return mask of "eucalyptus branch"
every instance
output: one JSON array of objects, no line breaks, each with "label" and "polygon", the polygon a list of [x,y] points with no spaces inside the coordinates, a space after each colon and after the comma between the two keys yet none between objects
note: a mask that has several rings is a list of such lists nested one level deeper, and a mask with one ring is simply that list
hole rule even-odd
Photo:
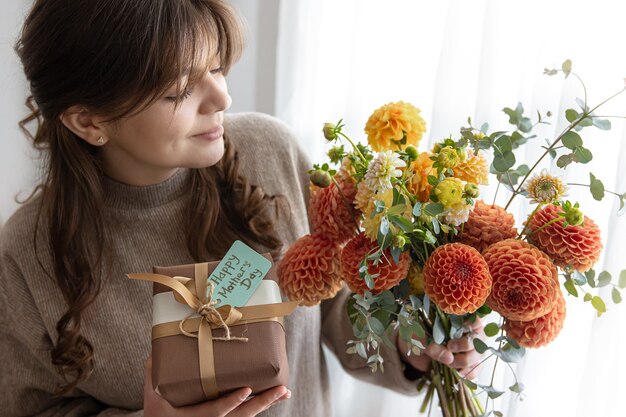
[{"label": "eucalyptus branch", "polygon": [[343,133],[344,132],[339,131],[337,133],[345,138],[351,144],[354,149],[359,155],[361,158],[363,162],[367,162],[367,160],[364,155],[363,155],[359,149],[348,136]]},{"label": "eucalyptus branch", "polygon": [[533,211],[525,223],[523,228],[521,232],[519,234],[516,239],[521,239],[528,226],[528,225],[540,207],[542,207],[542,204],[537,204],[537,206]]},{"label": "eucalyptus branch", "polygon": [[[591,188],[591,186],[590,184],[572,183],[567,183],[567,185],[577,186],[588,187],[586,188]],[[606,189],[603,191],[606,193],[612,194],[618,197],[620,197],[623,195]]]}]

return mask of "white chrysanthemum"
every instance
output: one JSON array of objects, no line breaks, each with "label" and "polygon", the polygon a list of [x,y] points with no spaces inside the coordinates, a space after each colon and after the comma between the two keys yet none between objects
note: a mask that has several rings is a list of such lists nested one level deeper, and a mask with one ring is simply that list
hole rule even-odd
[{"label": "white chrysanthemum", "polygon": [[462,203],[461,203],[454,206],[449,210],[444,219],[445,223],[451,226],[459,226],[464,223],[468,220],[469,216],[472,206]]},{"label": "white chrysanthemum", "polygon": [[562,199],[566,194],[566,187],[562,180],[557,176],[550,175],[547,170],[543,169],[540,173],[535,175],[529,179],[524,188],[533,203],[549,204]]},{"label": "white chrysanthemum", "polygon": [[400,168],[406,167],[406,162],[401,159],[397,154],[392,151],[385,151],[378,154],[370,164],[366,173],[364,180],[368,188],[375,193],[381,193],[392,188],[391,178],[402,176],[402,171]]}]

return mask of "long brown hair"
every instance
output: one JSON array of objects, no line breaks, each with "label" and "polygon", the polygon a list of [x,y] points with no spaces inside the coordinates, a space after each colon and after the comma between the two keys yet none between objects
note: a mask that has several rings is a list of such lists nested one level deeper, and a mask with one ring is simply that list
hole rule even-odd
[{"label": "long brown hair", "polygon": [[[38,231],[44,230],[48,240],[45,249],[52,257],[54,277],[64,297],[67,309],[56,324],[57,338],[51,354],[52,362],[67,381],[58,388],[57,396],[70,392],[93,371],[94,347],[80,332],[81,316],[97,296],[103,283],[102,270],[109,236],[104,222],[104,206],[102,161],[99,149],[78,138],[60,122],[60,115],[71,106],[80,105],[113,121],[135,114],[151,104],[175,84],[180,92],[187,88],[178,81],[188,74],[188,83],[193,83],[206,73],[209,63],[204,49],[208,47],[211,57],[218,54],[225,73],[239,57],[244,43],[242,26],[238,16],[223,0],[36,0],[26,20],[16,47],[33,95],[26,102],[32,113],[19,124],[43,157],[42,179],[30,199],[41,196],[39,214],[33,242],[39,260]],[[236,238],[263,246],[276,254],[281,245],[273,227],[278,209],[276,197],[267,195],[239,174],[238,157],[232,143],[226,138],[226,153],[217,165],[204,169],[193,170],[187,186],[194,190],[188,204],[187,247],[196,262],[225,253],[230,243]],[[36,134],[30,134],[27,125],[31,122],[37,122]]]}]

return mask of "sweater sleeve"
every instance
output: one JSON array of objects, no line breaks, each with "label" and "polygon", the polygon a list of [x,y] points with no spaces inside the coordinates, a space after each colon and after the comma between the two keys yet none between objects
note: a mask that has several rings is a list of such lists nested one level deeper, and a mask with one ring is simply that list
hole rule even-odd
[{"label": "sweater sleeve", "polygon": [[111,417],[123,416],[132,417],[143,417],[143,410],[131,411],[114,408],[110,408],[79,390],[73,392],[62,398],[55,398],[53,393],[58,383],[63,381],[51,363],[50,356],[51,340],[39,315],[38,309],[22,276],[12,259],[4,254],[0,260],[0,361],[2,361],[2,372],[0,372],[0,402],[3,416],[28,416],[83,417],[88,416]]}]

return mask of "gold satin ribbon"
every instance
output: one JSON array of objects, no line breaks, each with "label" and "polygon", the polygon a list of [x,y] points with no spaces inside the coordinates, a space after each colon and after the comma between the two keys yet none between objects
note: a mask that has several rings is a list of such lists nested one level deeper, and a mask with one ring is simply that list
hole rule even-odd
[{"label": "gold satin ribbon", "polygon": [[[173,277],[157,274],[127,274],[128,278],[159,283],[173,289],[175,300],[187,305],[202,317],[190,318],[193,314],[179,322],[172,322],[154,326],[152,339],[179,334],[198,338],[200,375],[202,388],[207,400],[216,398],[219,394],[216,380],[213,345],[213,341],[247,341],[247,338],[234,338],[230,336],[229,325],[241,325],[264,321],[276,321],[283,325],[282,317],[291,314],[300,302],[279,303],[235,308],[229,305],[225,305],[216,309],[213,305],[217,303],[211,299],[213,287],[207,285],[208,271],[208,263],[195,264],[195,279],[177,276]],[[224,328],[226,332],[226,337],[214,338],[211,330],[215,328]],[[192,326],[188,331],[183,327],[186,322]],[[196,295],[201,294],[202,299]]]}]

